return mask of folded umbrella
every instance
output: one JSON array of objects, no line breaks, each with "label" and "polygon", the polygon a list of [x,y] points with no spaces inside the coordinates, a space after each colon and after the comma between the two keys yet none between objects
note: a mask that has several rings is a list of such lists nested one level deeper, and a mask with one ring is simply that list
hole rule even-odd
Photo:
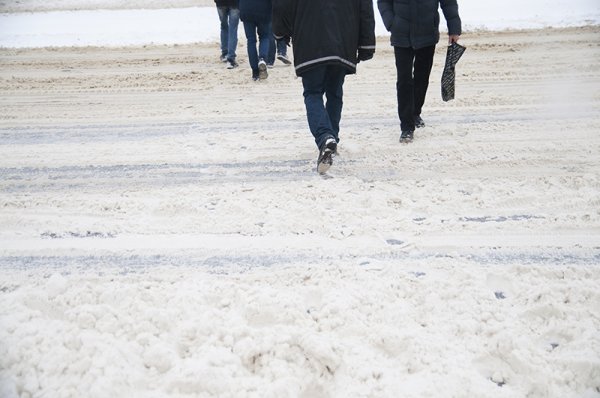
[{"label": "folded umbrella", "polygon": [[455,67],[461,57],[467,48],[456,43],[453,43],[448,46],[445,65],[442,76],[441,85],[442,97],[443,101],[448,101],[454,99],[455,95]]}]

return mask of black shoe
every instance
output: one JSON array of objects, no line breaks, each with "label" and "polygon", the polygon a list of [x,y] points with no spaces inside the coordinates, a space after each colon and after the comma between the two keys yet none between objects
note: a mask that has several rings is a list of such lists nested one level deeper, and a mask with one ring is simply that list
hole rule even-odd
[{"label": "black shoe", "polygon": [[420,116],[421,115],[416,115],[414,118],[415,127],[418,128],[426,127],[425,126],[425,124],[423,120]]},{"label": "black shoe", "polygon": [[319,152],[318,160],[317,165],[317,170],[319,174],[323,174],[328,171],[332,164],[332,160],[333,156],[337,153],[337,143],[334,137],[330,137],[326,139]]},{"label": "black shoe", "polygon": [[399,142],[400,141],[402,143],[409,143],[413,141],[414,135],[414,131],[402,131]]},{"label": "black shoe", "polygon": [[421,117],[422,116],[416,115],[415,118],[415,127],[419,129],[422,127],[425,127],[425,123]]},{"label": "black shoe", "polygon": [[289,65],[291,64],[291,60],[289,59],[287,55],[283,54],[278,54],[277,57],[277,59],[284,63],[284,64]]},{"label": "black shoe", "polygon": [[233,69],[238,67],[239,66],[237,62],[234,60],[227,60],[227,69]]}]

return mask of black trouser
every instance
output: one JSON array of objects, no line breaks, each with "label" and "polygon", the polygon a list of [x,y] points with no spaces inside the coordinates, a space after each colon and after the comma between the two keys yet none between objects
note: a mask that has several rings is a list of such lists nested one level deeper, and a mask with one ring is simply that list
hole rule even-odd
[{"label": "black trouser", "polygon": [[398,114],[400,119],[402,131],[414,131],[415,128],[414,117],[420,115],[428,87],[430,73],[432,68],[435,49],[435,45],[418,49],[399,47],[394,47],[397,73],[397,88]]}]

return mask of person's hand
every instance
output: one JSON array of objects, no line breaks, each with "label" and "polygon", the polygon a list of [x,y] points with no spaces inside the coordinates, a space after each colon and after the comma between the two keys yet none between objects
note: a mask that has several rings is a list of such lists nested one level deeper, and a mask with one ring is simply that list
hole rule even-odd
[{"label": "person's hand", "polygon": [[371,49],[358,49],[358,54],[357,56],[358,62],[363,61],[365,61],[373,58],[375,50]]},{"label": "person's hand", "polygon": [[460,37],[460,35],[449,35],[449,39],[448,43],[450,44],[457,43]]}]

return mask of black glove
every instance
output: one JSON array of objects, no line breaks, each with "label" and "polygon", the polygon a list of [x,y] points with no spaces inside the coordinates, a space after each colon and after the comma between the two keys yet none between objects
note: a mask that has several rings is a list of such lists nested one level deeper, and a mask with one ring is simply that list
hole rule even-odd
[{"label": "black glove", "polygon": [[358,62],[363,61],[369,60],[373,58],[375,50],[373,49],[358,49],[358,54],[357,56]]}]

